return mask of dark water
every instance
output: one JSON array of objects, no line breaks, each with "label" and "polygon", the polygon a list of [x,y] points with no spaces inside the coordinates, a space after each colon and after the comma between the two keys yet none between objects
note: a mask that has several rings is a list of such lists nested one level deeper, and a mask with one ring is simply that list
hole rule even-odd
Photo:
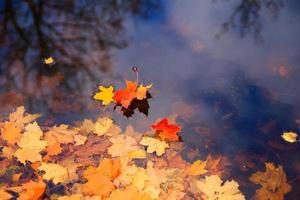
[{"label": "dark water", "polygon": [[[236,25],[217,37],[222,29],[222,24],[230,19],[240,1],[201,1],[197,0],[177,1],[154,1],[156,6],[146,3],[139,11],[122,15],[122,31],[118,32],[128,45],[108,48],[108,59],[99,61],[107,64],[110,69],[106,71],[97,64],[91,64],[92,72],[97,72],[95,81],[90,81],[85,73],[72,73],[64,84],[69,81],[72,87],[68,93],[80,96],[56,98],[60,101],[76,101],[76,98],[85,99],[89,102],[97,83],[122,85],[124,79],[135,79],[130,66],[139,66],[141,83],[153,83],[154,98],[150,102],[150,113],[148,118],[138,114],[129,120],[116,113],[113,114],[118,122],[124,125],[133,124],[141,131],[158,118],[178,114],[179,121],[184,127],[182,135],[185,143],[193,148],[199,148],[200,158],[204,159],[208,153],[226,155],[233,162],[230,177],[241,181],[241,190],[251,197],[254,191],[249,185],[248,177],[255,171],[263,169],[264,161],[282,165],[287,174],[288,181],[300,175],[300,144],[286,144],[280,137],[283,131],[291,131],[300,132],[296,119],[300,119],[300,91],[298,87],[300,79],[300,25],[299,2],[295,0],[287,1],[275,11],[263,5],[259,12],[259,31],[254,26],[244,31],[238,17],[235,21]],[[47,108],[43,98],[50,97],[54,99],[51,91],[42,93],[39,98],[32,97],[31,92],[24,94],[20,86],[16,92],[26,96],[23,101],[32,112],[44,112],[48,116],[53,116],[56,123],[69,123],[89,117],[95,117],[102,111],[83,107],[63,112],[56,112]],[[1,68],[2,93],[9,91],[4,83],[9,83],[13,80],[3,81],[6,73],[13,65],[2,63]],[[300,195],[300,180],[292,182],[293,191],[288,194],[286,199],[297,199]],[[46,75],[62,71],[66,75],[70,68],[57,67],[54,65],[42,73]],[[95,51],[86,44],[84,52],[75,52],[77,57],[89,56]],[[34,63],[41,63],[40,58],[36,57],[32,49],[32,54],[28,53],[25,58],[32,58]],[[11,54],[9,45],[3,45],[1,55]],[[64,56],[49,52],[47,53],[55,57],[58,66]],[[249,161],[256,163],[254,168],[244,168]],[[79,84],[82,88],[78,91],[75,84]],[[12,91],[17,87],[10,86]],[[85,29],[79,29],[84,33]],[[271,13],[276,12],[276,16]]]}]

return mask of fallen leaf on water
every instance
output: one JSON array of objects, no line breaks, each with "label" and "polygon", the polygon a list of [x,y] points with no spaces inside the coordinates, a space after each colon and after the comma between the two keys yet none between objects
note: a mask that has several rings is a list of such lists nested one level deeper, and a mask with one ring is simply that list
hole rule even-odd
[{"label": "fallen leaf on water", "polygon": [[43,178],[47,180],[51,180],[56,184],[60,182],[63,183],[67,182],[69,180],[68,175],[67,169],[62,166],[57,164],[51,163],[42,163],[42,164],[38,169],[45,172],[45,174],[43,174]]},{"label": "fallen leaf on water", "polygon": [[129,136],[124,135],[120,135],[109,139],[110,140],[112,144],[108,149],[108,154],[109,154],[113,157],[117,157],[128,156],[129,153],[135,150],[136,150],[140,149],[136,140],[133,138]]},{"label": "fallen leaf on water", "polygon": [[113,101],[115,100],[113,100],[114,94],[114,90],[113,86],[105,87],[101,85],[99,87],[99,92],[98,92],[92,97],[96,100],[102,101],[102,105],[108,105]]},{"label": "fallen leaf on water", "polygon": [[297,137],[298,137],[297,133],[293,132],[284,132],[281,136],[284,140],[288,142],[293,143],[297,141]]},{"label": "fallen leaf on water", "polygon": [[166,118],[164,118],[156,124],[152,125],[151,127],[156,130],[158,135],[162,140],[177,141],[179,140],[179,136],[177,134],[181,129],[181,127],[176,124],[169,124],[168,119]]},{"label": "fallen leaf on water", "polygon": [[10,188],[11,190],[19,193],[19,195],[18,199],[23,200],[39,200],[44,193],[46,188],[46,184],[41,180],[40,180],[37,182],[30,180],[30,181],[25,183],[20,186],[12,188]]},{"label": "fallen leaf on water", "polygon": [[111,119],[107,117],[102,117],[104,118],[98,118],[96,122],[95,123],[94,131],[93,132],[97,134],[99,136],[103,135],[104,134],[110,129],[113,124],[113,123],[112,119]]},{"label": "fallen leaf on water", "polygon": [[206,166],[206,161],[196,160],[198,161],[196,161],[192,164],[189,166],[185,168],[184,173],[187,175],[193,176],[202,175],[208,172],[205,168]]},{"label": "fallen leaf on water", "polygon": [[31,114],[25,113],[25,108],[22,106],[21,106],[17,108],[15,112],[9,114],[9,122],[12,122],[21,129],[23,129],[25,125],[33,121],[42,115],[38,114]]},{"label": "fallen leaf on water", "polygon": [[42,130],[40,128],[36,122],[29,124],[25,127],[25,131],[22,137],[18,143],[19,148],[14,154],[14,155],[21,163],[25,164],[26,160],[33,162],[37,161],[41,161],[41,158],[40,151],[44,150],[47,145],[47,141],[40,140],[40,138],[43,134]]},{"label": "fallen leaf on water", "polygon": [[51,65],[55,64],[55,61],[53,57],[49,56],[49,57],[43,59],[43,63],[47,65]]},{"label": "fallen leaf on water", "polygon": [[128,108],[128,107],[131,103],[131,102],[135,97],[136,99],[136,91],[137,87],[136,83],[128,80],[125,80],[126,86],[126,88],[124,89],[117,90],[114,95],[113,98],[116,102],[117,103],[121,104],[124,108]]},{"label": "fallen leaf on water", "polygon": [[205,200],[216,200],[214,199],[223,200],[230,200],[228,199],[237,200],[245,200],[245,198],[238,188],[239,184],[233,180],[223,182],[219,176],[217,175],[210,175],[212,176],[207,176],[202,180],[198,180],[193,183],[196,190],[200,192],[200,196]]},{"label": "fallen leaf on water", "polygon": [[115,186],[112,181],[119,176],[120,172],[120,161],[117,159],[103,159],[97,168],[91,166],[86,169],[83,176],[87,181],[86,183],[82,185],[82,192],[87,195],[97,195],[103,197],[101,198],[108,197],[111,192],[115,189]]},{"label": "fallen leaf on water", "polygon": [[276,200],[284,200],[284,195],[290,191],[291,191],[291,187],[287,182],[286,174],[285,173],[281,165],[276,168],[273,164],[274,163],[265,163],[266,172],[261,172],[259,171],[255,173],[249,178],[253,183],[260,184],[262,187],[256,190],[255,197],[255,198],[265,200],[269,199]]},{"label": "fallen leaf on water", "polygon": [[144,136],[141,141],[140,144],[147,146],[147,153],[152,153],[156,152],[156,155],[160,156],[164,154],[166,148],[169,148],[169,145],[164,141],[159,140],[154,138]]}]

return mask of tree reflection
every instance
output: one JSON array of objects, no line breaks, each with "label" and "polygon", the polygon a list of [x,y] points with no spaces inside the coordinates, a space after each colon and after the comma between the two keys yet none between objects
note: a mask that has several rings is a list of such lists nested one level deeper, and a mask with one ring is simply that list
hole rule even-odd
[{"label": "tree reflection", "polygon": [[[0,27],[1,33],[0,38],[1,48],[0,52],[1,76],[0,75],[1,93],[12,98],[16,94],[21,94],[27,98],[25,101],[30,103],[33,110],[35,106],[58,110],[66,105],[57,105],[58,100],[68,98],[73,99],[84,93],[86,84],[82,83],[88,83],[92,84],[101,79],[101,74],[111,72],[111,59],[110,50],[113,48],[123,48],[127,46],[127,42],[124,33],[123,20],[129,14],[134,14],[146,16],[150,9],[159,9],[159,1],[151,0],[152,1],[138,0],[116,0],[106,1],[84,0],[48,1],[46,0],[6,0],[0,3],[0,17],[1,23]],[[59,61],[54,65],[44,65],[41,60],[50,56]],[[3,95],[1,101],[5,101]],[[9,95],[5,94],[9,91]]]},{"label": "tree reflection", "polygon": [[[268,12],[275,20],[278,15],[280,10],[283,8],[284,4],[283,0],[240,0],[235,7],[233,12],[230,16],[228,20],[222,24],[221,31],[216,36],[219,37],[226,32],[231,29],[238,29],[240,34],[242,37],[249,33],[252,33],[257,41],[263,40],[261,33],[262,29],[261,14],[263,12]],[[212,1],[218,1],[214,0]]]}]

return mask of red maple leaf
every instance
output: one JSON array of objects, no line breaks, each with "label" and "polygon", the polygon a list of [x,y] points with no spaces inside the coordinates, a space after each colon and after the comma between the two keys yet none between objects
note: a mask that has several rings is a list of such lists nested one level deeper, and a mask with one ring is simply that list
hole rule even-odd
[{"label": "red maple leaf", "polygon": [[181,127],[175,124],[169,124],[168,119],[166,118],[164,118],[156,124],[151,126],[152,128],[156,130],[158,135],[162,140],[166,140],[166,139],[170,141],[179,141],[179,136],[177,134],[181,129]]},{"label": "red maple leaf", "polygon": [[114,96],[113,97],[114,101],[119,104],[126,108],[130,105],[133,99],[136,98],[136,91],[137,87],[136,83],[135,83],[131,81],[125,80],[126,84],[126,88],[125,89],[121,89],[115,92]]}]

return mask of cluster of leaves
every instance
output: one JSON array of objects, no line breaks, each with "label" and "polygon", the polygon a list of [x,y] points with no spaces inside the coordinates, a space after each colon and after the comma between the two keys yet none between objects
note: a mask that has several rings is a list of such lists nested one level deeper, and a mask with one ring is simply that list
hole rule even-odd
[{"label": "cluster of leaves", "polygon": [[[166,118],[157,121],[150,130],[142,134],[135,131],[130,124],[124,132],[108,117],[100,117],[95,121],[86,119],[72,127],[64,124],[51,127],[40,127],[35,120],[41,115],[26,114],[24,107],[20,107],[0,124],[1,130],[0,142],[1,146],[0,196],[2,200],[16,199],[33,200],[43,199],[62,200],[118,200],[122,199],[135,200],[154,200],[159,199],[172,200],[181,199],[226,200],[230,199],[237,200],[245,200],[244,196],[239,189],[239,184],[233,180],[223,180],[222,174],[224,169],[222,158],[213,158],[209,155],[206,160],[199,160],[189,163],[182,158],[181,153],[183,146],[179,134],[181,128],[176,122]],[[283,199],[285,193],[289,192],[291,188],[286,182],[286,176],[281,166],[277,168],[271,163],[266,163],[266,172],[257,172],[250,177],[251,181],[262,186],[256,192],[257,199]]]},{"label": "cluster of leaves", "polygon": [[114,92],[114,87],[112,86],[107,87],[100,85],[99,88],[99,92],[95,93],[93,97],[96,100],[102,101],[102,105],[106,106],[110,104],[111,102],[115,102],[116,103],[114,109],[119,106],[121,107],[121,110],[124,116],[129,117],[133,115],[135,109],[138,109],[139,111],[147,116],[148,114],[149,108],[148,99],[152,97],[150,93],[148,91],[152,86],[152,84],[145,86],[143,84],[139,85],[135,82],[127,80],[125,80],[126,86],[124,89],[120,89]]}]

